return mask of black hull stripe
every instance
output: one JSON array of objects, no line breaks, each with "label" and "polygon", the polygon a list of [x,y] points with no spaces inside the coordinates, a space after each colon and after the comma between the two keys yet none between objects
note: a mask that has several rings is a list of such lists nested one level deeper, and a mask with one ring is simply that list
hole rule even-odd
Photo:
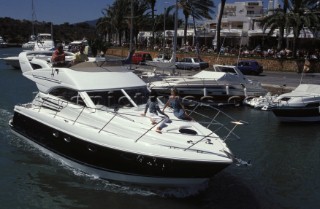
[{"label": "black hull stripe", "polygon": [[280,107],[282,108],[273,108],[272,110],[275,115],[281,117],[319,117],[320,115],[319,109],[318,107],[308,108],[284,108]]},{"label": "black hull stripe", "polygon": [[225,163],[207,162],[184,161],[182,160],[168,159],[126,152],[90,143],[86,141],[55,130],[54,129],[19,113],[15,112],[12,122],[12,129],[16,132],[28,139],[50,151],[65,158],[80,164],[100,170],[128,175],[139,176],[165,178],[207,178],[211,177],[229,165]]}]

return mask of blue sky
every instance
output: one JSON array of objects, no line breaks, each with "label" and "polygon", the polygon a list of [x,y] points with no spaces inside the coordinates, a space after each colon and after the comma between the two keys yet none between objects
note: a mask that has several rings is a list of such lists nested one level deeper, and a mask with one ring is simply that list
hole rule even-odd
[{"label": "blue sky", "polygon": [[[93,20],[102,17],[102,9],[112,4],[114,0],[34,0],[35,13],[38,21],[52,22],[55,24],[61,24],[65,22],[74,23],[90,20]],[[32,0],[0,0],[0,17],[10,17],[16,19],[23,19],[32,20]],[[163,12],[165,7],[174,4],[175,0],[157,0],[157,12],[159,13]],[[244,0],[227,0],[227,3],[231,3],[235,1],[244,2]],[[214,0],[216,8],[221,0]],[[264,0],[264,5],[266,8],[268,0]]]}]

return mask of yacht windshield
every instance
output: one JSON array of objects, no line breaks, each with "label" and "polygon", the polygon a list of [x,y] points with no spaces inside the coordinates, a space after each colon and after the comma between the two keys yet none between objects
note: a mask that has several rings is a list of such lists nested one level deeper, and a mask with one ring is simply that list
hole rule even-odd
[{"label": "yacht windshield", "polygon": [[237,73],[233,67],[221,66],[216,66],[214,67],[215,71],[228,73],[237,74]]},{"label": "yacht windshield", "polygon": [[95,105],[102,105],[111,108],[113,108],[121,106],[130,107],[136,106],[147,103],[148,94],[148,90],[145,88],[139,88],[137,89],[127,89],[123,90],[123,89],[108,91],[101,91],[87,92],[87,93]]}]

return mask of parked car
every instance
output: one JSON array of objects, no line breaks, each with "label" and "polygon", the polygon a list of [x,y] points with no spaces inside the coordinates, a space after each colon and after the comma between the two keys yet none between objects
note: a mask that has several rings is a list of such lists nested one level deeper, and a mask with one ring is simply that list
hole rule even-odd
[{"label": "parked car", "polygon": [[165,61],[169,61],[171,59],[171,55],[169,54],[157,54],[159,55],[155,58],[153,58],[153,61],[158,61],[162,62]]},{"label": "parked car", "polygon": [[177,69],[185,69],[189,70],[196,69],[204,69],[209,67],[209,63],[202,60],[203,59],[192,57],[185,57],[187,58],[183,58],[179,61],[177,61],[175,65]]},{"label": "parked car", "polygon": [[237,63],[233,64],[238,67],[238,68],[243,74],[248,75],[258,75],[262,73],[263,71],[263,66],[258,63],[257,61],[253,60],[242,60]]},{"label": "parked car", "polygon": [[135,52],[132,57],[132,64],[145,64],[145,61],[152,61],[152,55],[151,57],[150,53],[146,52]]}]

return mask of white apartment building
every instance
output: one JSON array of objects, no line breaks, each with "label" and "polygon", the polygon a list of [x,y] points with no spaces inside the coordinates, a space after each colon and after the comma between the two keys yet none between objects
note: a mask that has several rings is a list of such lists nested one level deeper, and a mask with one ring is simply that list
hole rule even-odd
[{"label": "white apartment building", "polygon": [[[259,1],[236,2],[234,3],[226,3],[225,6],[221,24],[221,38],[226,39],[228,43],[235,46],[240,45],[248,45],[249,41],[249,37],[262,35],[262,30],[256,21],[256,19],[263,17],[266,13],[264,8],[263,1],[259,0]],[[216,20],[213,21],[211,25],[215,27],[218,20],[219,13],[221,4],[219,4],[217,12],[218,12]],[[268,10],[274,8],[274,1],[270,0],[268,6],[273,8],[268,8]],[[214,39],[213,45],[217,44],[216,43],[216,39]]]},{"label": "white apartment building", "polygon": [[[262,29],[256,20],[267,15],[272,15],[273,10],[280,7],[279,0],[269,0],[265,8],[263,1],[259,0],[256,1],[252,0],[251,1],[243,2],[226,3],[225,5],[224,12],[221,25],[221,32],[220,34],[225,46],[238,46],[242,45],[244,46],[248,46],[250,41],[251,48],[260,44],[267,39],[265,34],[268,32],[268,28],[264,34]],[[313,38],[314,36],[310,30],[306,29],[300,32],[300,38]],[[217,12],[217,18],[210,23],[211,28],[216,28],[221,4],[219,4]],[[277,28],[271,38],[269,36],[268,38],[271,43],[277,40],[277,35]],[[292,32],[284,35],[288,39],[287,43],[290,47],[292,41],[289,39],[293,37]],[[213,40],[213,45],[216,46],[216,39]]]}]

